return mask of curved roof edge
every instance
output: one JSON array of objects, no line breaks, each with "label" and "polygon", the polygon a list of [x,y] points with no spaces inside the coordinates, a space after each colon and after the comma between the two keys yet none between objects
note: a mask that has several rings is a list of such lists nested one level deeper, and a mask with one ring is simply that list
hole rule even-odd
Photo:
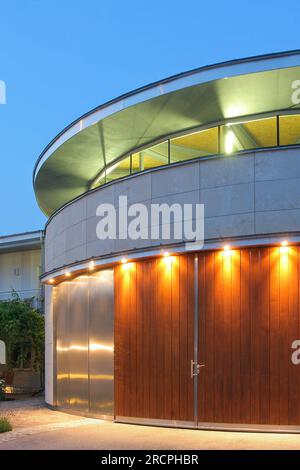
[{"label": "curved roof edge", "polygon": [[[38,203],[45,214],[50,215],[69,201],[88,191],[90,184],[104,167],[136,149],[179,132],[184,132],[211,123],[243,116],[267,113],[291,108],[290,80],[300,79],[300,50],[284,52],[267,54],[223,62],[198,68],[168,77],[124,94],[101,105],[84,114],[61,131],[46,147],[37,160],[33,174],[33,184]],[[280,85],[282,93],[277,92]],[[252,78],[257,75],[257,82]]]},{"label": "curved roof edge", "polygon": [[[81,122],[81,121],[98,112],[127,98],[132,97],[158,86],[168,83],[203,72],[230,66],[234,66],[238,65],[275,59],[280,59],[300,55],[300,49],[296,49],[294,50],[253,56],[221,62],[209,65],[203,66],[173,75],[161,80],[159,80],[125,93],[102,104],[85,113],[73,121],[52,139],[39,156],[35,165],[33,172],[33,182],[40,166],[41,161],[47,152],[52,148],[59,138],[66,134],[70,130]],[[244,71],[241,73],[253,73],[262,70],[253,70],[251,71]],[[279,66],[283,67],[283,64],[274,65],[275,69]],[[71,135],[67,135],[65,140],[71,137]],[[290,62],[285,66],[291,66]],[[220,77],[216,77],[210,79],[213,80]],[[78,132],[83,129],[82,127]]]}]

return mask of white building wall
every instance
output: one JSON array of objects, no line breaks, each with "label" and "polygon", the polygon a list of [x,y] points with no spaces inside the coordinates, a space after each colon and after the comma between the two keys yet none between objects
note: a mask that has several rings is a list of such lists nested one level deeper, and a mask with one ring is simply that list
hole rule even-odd
[{"label": "white building wall", "polygon": [[6,364],[6,348],[5,344],[1,339],[0,342],[0,365],[2,365]]},{"label": "white building wall", "polygon": [[2,253],[0,255],[0,300],[5,300],[11,298],[12,291],[15,290],[22,299],[30,298],[33,297],[40,298],[41,292],[39,278],[41,271],[41,250],[37,249],[33,250],[19,251],[14,252]]}]

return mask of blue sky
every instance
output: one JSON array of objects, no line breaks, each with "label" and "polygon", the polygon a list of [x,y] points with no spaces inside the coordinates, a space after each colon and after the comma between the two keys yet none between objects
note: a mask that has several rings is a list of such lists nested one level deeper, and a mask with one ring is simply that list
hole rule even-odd
[{"label": "blue sky", "polygon": [[46,220],[36,204],[32,186],[32,172],[36,159],[48,142],[65,126],[88,110],[114,97],[138,87],[180,72],[212,63],[241,57],[300,48],[299,20],[300,16],[300,1],[292,0],[281,2],[265,0],[240,1],[150,0],[0,0],[0,79],[5,81],[7,89],[7,105],[0,105],[0,190],[1,212],[0,235],[33,230],[43,228]]}]

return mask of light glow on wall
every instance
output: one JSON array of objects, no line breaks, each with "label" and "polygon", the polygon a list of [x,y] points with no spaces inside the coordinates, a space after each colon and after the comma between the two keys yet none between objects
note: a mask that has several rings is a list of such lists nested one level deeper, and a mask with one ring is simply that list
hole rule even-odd
[{"label": "light glow on wall", "polygon": [[89,264],[89,270],[94,270],[95,269],[95,265],[94,261],[91,261]]},{"label": "light glow on wall", "polygon": [[226,244],[223,248],[223,255],[226,256],[231,256],[232,254],[232,249],[230,245]]},{"label": "light glow on wall", "polygon": [[226,133],[224,144],[225,152],[227,154],[231,154],[234,150],[234,144],[236,139],[235,136],[234,132],[232,130],[228,129]]},{"label": "light glow on wall", "polygon": [[65,352],[74,350],[77,351],[89,351],[87,350],[94,351],[100,351],[100,350],[112,352],[114,351],[114,347],[113,346],[97,343],[90,343],[90,346],[82,346],[74,344],[75,345],[71,345],[68,347],[63,347],[57,346],[57,351],[60,352]]},{"label": "light glow on wall", "polygon": [[285,240],[281,242],[280,253],[282,254],[287,253],[289,252],[288,241]]}]

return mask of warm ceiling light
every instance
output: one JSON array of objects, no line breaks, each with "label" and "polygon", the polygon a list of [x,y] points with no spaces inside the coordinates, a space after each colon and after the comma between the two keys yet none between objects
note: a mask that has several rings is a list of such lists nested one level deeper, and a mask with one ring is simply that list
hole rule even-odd
[{"label": "warm ceiling light", "polygon": [[171,254],[167,251],[163,252],[163,254],[164,257],[169,257],[170,255]]},{"label": "warm ceiling light", "polygon": [[230,245],[225,245],[223,248],[224,251],[230,251],[231,249]]},{"label": "warm ceiling light", "polygon": [[65,275],[66,277],[70,277],[71,275],[71,273],[70,272],[66,272]]},{"label": "warm ceiling light", "polygon": [[280,252],[281,254],[286,253],[290,252],[289,251],[288,242],[287,240],[283,240],[281,243]]},{"label": "warm ceiling light", "polygon": [[89,265],[89,270],[93,270],[95,267],[95,265],[93,261],[91,261]]},{"label": "warm ceiling light", "polygon": [[128,262],[128,259],[124,257],[124,258],[121,259],[121,261],[124,265],[125,264]]},{"label": "warm ceiling light", "polygon": [[54,279],[52,277],[49,281],[50,284],[53,284],[54,283]]}]

